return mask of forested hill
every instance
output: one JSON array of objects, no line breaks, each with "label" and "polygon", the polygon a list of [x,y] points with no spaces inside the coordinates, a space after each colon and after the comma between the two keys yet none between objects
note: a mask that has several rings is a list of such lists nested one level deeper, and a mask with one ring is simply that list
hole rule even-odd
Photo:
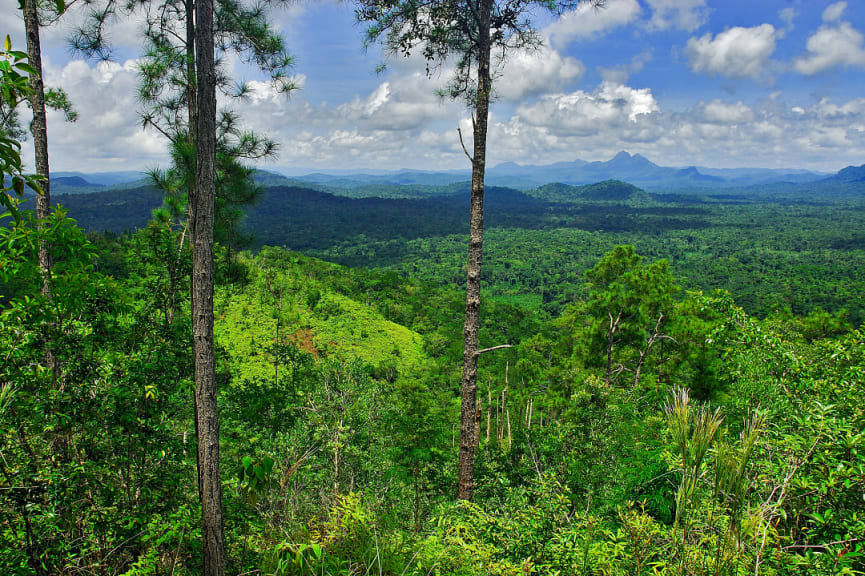
[{"label": "forested hill", "polygon": [[[647,203],[652,201],[652,196],[632,184],[616,180],[609,180],[583,186],[575,186],[559,183],[551,183],[526,192],[535,197],[554,202],[606,201],[617,202],[638,202]],[[657,200],[664,200],[660,196]]]},{"label": "forested hill", "polygon": [[[352,198],[296,186],[267,187],[258,202],[247,211],[247,229],[253,236],[253,246],[284,245],[296,250],[325,249],[358,236],[377,240],[426,238],[466,232],[469,197],[468,187],[458,188],[449,194],[425,199],[368,197]],[[535,229],[567,227],[589,230],[632,231],[704,226],[699,216],[704,212],[695,199],[692,206],[662,204],[635,187],[621,182],[607,182],[579,188],[555,184],[529,193],[506,188],[488,187],[485,196],[485,216],[488,227]],[[104,191],[85,194],[55,196],[53,202],[63,205],[85,230],[119,233],[143,227],[161,202],[160,194],[152,187],[139,187],[134,189]],[[683,214],[690,219],[686,222],[679,219]]]},{"label": "forested hill", "polygon": [[[847,309],[854,324],[865,319],[865,305],[860,297],[865,258],[865,213],[860,193],[823,198],[803,192],[797,199],[782,200],[768,194],[740,195],[648,194],[627,183],[613,181],[578,187],[553,183],[524,193],[511,188],[487,188],[484,286],[491,295],[556,314],[580,295],[584,270],[617,244],[635,244],[645,254],[668,259],[686,289],[728,289],[748,312],[762,317],[781,312],[807,314],[818,307],[836,314]],[[465,279],[463,268],[469,194],[464,184],[439,188],[387,188],[388,197],[349,198],[298,186],[271,186],[249,211],[244,224],[252,243],[231,248],[281,246],[350,266],[385,267],[435,283],[461,284]],[[55,197],[86,230],[121,232],[144,226],[161,202],[160,194],[150,186],[125,190],[105,190],[85,195],[64,195]],[[839,190],[853,190],[862,183],[835,183]],[[412,194],[435,196],[416,198],[397,197]]]}]

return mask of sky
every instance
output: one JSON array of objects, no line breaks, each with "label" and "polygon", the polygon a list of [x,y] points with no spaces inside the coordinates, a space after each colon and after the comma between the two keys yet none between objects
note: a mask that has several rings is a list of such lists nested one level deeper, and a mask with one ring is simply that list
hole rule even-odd
[{"label": "sky", "polygon": [[[824,2],[811,0],[608,0],[605,9],[583,7],[556,17],[538,11],[533,21],[544,43],[535,51],[514,53],[497,67],[488,141],[488,163],[546,164],[577,159],[607,160],[621,150],[642,154],[662,166],[799,168],[827,172],[865,163],[865,1]],[[364,27],[355,22],[352,4],[325,1],[282,3],[271,15],[294,58],[297,89],[287,96],[276,93],[259,73],[231,57],[228,71],[254,89],[243,101],[221,98],[221,104],[238,112],[246,126],[279,142],[278,156],[260,167],[298,175],[313,170],[469,169],[457,132],[471,134],[470,114],[463,103],[440,99],[436,92],[451,78],[448,63],[429,78],[422,57],[389,56],[376,47],[363,49]],[[80,15],[74,8],[60,23],[42,31],[46,84],[66,89],[80,117],[76,123],[65,123],[60,113],[49,112],[49,146],[52,170],[91,172],[147,169],[166,164],[166,142],[158,133],[141,129],[136,92],[140,21],[134,16],[113,21],[109,37],[114,47],[112,61],[88,61],[71,53],[66,40]],[[25,49],[22,23],[16,0],[0,0],[0,34],[11,33],[14,48]]]}]

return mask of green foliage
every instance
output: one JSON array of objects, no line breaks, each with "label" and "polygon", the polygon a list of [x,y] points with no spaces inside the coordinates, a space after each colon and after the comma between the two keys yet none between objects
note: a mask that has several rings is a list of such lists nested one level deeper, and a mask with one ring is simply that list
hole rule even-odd
[{"label": "green foliage", "polygon": [[[0,374],[7,395],[4,403],[0,505],[0,563],[8,573],[76,573],[86,566],[119,569],[131,566],[150,545],[146,543],[156,525],[147,523],[152,514],[166,513],[182,503],[188,494],[173,489],[185,466],[180,440],[187,415],[178,405],[185,367],[178,360],[174,333],[149,322],[152,308],[131,306],[121,286],[94,270],[95,251],[83,234],[61,211],[55,211],[41,227],[28,211],[9,228],[0,228],[0,258],[2,265],[3,306],[0,310],[0,347],[4,360]],[[42,242],[51,243],[54,260],[49,283],[51,299],[43,293],[37,252]],[[45,346],[58,361],[52,366],[45,365]]]},{"label": "green foliage", "polygon": [[[482,574],[727,575],[749,574],[818,576],[863,573],[862,515],[865,342],[862,330],[843,331],[844,315],[817,312],[803,319],[781,313],[763,321],[747,314],[728,293],[679,292],[666,262],[643,257],[624,245],[598,260],[565,315],[545,322],[524,309],[491,300],[482,324],[481,346],[512,343],[514,348],[481,357],[481,410],[475,503],[454,505],[457,393],[462,297],[458,290],[386,272],[344,268],[280,249],[240,255],[241,281],[217,288],[216,300],[226,524],[230,571],[272,574]],[[194,574],[200,572],[188,312],[189,244],[182,228],[166,218],[130,236],[87,238],[59,211],[42,230],[28,211],[18,219],[1,229],[0,390],[0,564],[8,574],[94,570],[132,574]],[[42,296],[37,251],[43,237],[56,246],[52,305]],[[608,382],[603,319],[622,311],[612,358],[623,370]],[[51,349],[61,361],[55,374],[44,362],[47,329],[55,331]]]},{"label": "green foliage", "polygon": [[[38,72],[27,63],[27,55],[21,51],[13,51],[10,38],[7,34],[4,41],[4,46],[0,54],[0,188],[0,206],[18,220],[17,197],[23,196],[26,186],[37,192],[41,191],[38,177],[24,174],[20,153],[21,147],[16,138],[22,136],[17,128],[17,106],[26,101],[30,93],[29,76]],[[13,192],[14,196],[8,193]]]}]

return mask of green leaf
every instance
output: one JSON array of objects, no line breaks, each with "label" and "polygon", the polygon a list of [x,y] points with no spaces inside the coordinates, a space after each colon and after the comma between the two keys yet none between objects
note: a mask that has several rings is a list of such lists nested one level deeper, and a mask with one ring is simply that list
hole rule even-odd
[{"label": "green leaf", "polygon": [[23,62],[20,62],[15,65],[18,69],[31,75],[37,75],[38,77],[38,72],[35,68],[28,64]]}]

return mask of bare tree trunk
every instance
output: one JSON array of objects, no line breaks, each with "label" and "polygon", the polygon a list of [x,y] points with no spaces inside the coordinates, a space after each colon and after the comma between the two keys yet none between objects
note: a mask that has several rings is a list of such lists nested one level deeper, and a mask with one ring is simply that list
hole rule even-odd
[{"label": "bare tree trunk", "polygon": [[196,27],[195,39],[197,84],[196,169],[196,179],[193,215],[192,237],[194,242],[192,292],[195,377],[195,407],[198,437],[199,494],[202,507],[203,569],[204,576],[224,576],[225,559],[219,453],[219,432],[213,332],[214,319],[213,308],[214,275],[213,270],[213,228],[215,191],[216,113],[213,13],[213,0],[198,0],[195,5]]},{"label": "bare tree trunk", "polygon": [[622,312],[620,311],[615,319],[613,319],[612,313],[608,312],[609,318],[609,327],[607,333],[607,338],[608,342],[607,349],[607,356],[605,378],[605,385],[609,387],[613,373],[612,364],[612,355],[616,343],[615,339],[615,335],[621,321]]},{"label": "bare tree trunk", "polygon": [[508,442],[508,449],[511,450],[512,446],[512,441],[511,426],[509,414],[509,408],[506,412],[507,416],[507,420]]},{"label": "bare tree trunk", "polygon": [[476,400],[475,423],[475,452],[479,447],[481,427],[482,403],[481,398],[477,396]]},{"label": "bare tree trunk", "polygon": [[[194,5],[194,0],[185,0],[184,5],[186,15],[185,19],[186,31],[186,62],[187,84],[188,140],[194,147],[196,143],[197,109],[197,89]],[[196,182],[194,180],[187,191],[187,221],[195,220],[194,211],[196,202],[195,195]],[[194,247],[195,240],[194,231],[190,228],[190,244]],[[193,164],[192,171],[196,173],[196,159],[194,155],[192,159]],[[195,312],[193,308],[193,317]]]},{"label": "bare tree trunk", "polygon": [[342,424],[342,420],[340,420],[337,425],[334,446],[334,482],[333,491],[335,500],[339,495],[339,487],[338,483],[340,462],[340,453],[339,449],[340,445],[340,433]]},{"label": "bare tree trunk", "polygon": [[[28,62],[39,73],[30,75],[29,80],[32,92],[29,97],[33,118],[31,129],[33,135],[36,172],[45,179],[41,183],[42,192],[36,196],[36,214],[40,222],[39,226],[44,227],[44,219],[50,214],[50,174],[47,141],[47,126],[41,53],[38,10],[36,0],[24,0],[23,14],[25,22]],[[43,293],[47,294],[50,290],[48,275],[51,265],[48,246],[43,243],[39,250],[39,261],[43,276]]]},{"label": "bare tree trunk", "polygon": [[504,412],[507,408],[507,395],[509,388],[509,380],[508,376],[509,372],[509,362],[506,362],[505,385],[502,394],[502,409]]},{"label": "bare tree trunk", "polygon": [[650,351],[655,342],[660,338],[662,342],[666,336],[660,333],[660,326],[664,318],[664,314],[661,313],[657,321],[653,332],[646,342],[644,349],[639,352],[639,358],[635,372],[634,386],[635,390],[639,385],[643,366]]},{"label": "bare tree trunk", "polygon": [[474,422],[477,386],[478,341],[483,228],[483,207],[486,145],[490,92],[491,88],[490,67],[490,27],[492,0],[478,0],[478,89],[474,117],[469,250],[464,335],[464,359],[461,386],[461,421],[460,434],[458,499],[472,500],[475,447],[475,429]]},{"label": "bare tree trunk", "polygon": [[488,448],[490,437],[491,413],[492,406],[491,385],[491,378],[488,384],[488,402],[487,411],[486,418],[487,416],[486,429],[486,442],[485,444]]}]

